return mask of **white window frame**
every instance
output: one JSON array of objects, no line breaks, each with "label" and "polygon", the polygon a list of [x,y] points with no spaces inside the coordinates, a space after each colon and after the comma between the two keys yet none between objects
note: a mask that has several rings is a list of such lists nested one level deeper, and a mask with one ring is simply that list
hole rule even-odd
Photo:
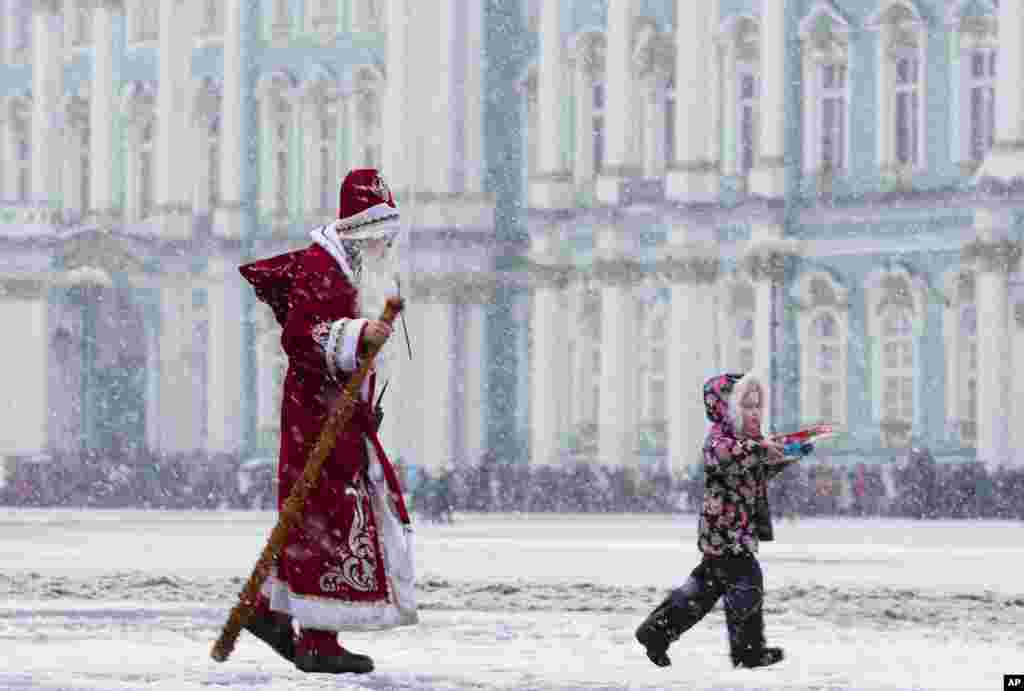
[{"label": "white window frame", "polygon": [[[914,384],[916,363],[918,356],[914,333],[912,312],[905,306],[887,306],[879,316],[881,324],[881,357],[882,399],[883,420],[905,422],[913,426],[915,412],[918,406]],[[889,327],[893,320],[902,320],[906,326],[906,332],[892,333]],[[889,397],[892,382],[896,383],[898,401],[891,401]],[[905,404],[909,396],[910,407]]]},{"label": "white window frame", "polygon": [[[759,118],[759,101],[761,87],[757,64],[749,62],[738,62],[736,66],[736,105],[736,165],[739,176],[746,177],[757,164],[758,152]],[[752,87],[752,95],[745,95],[744,87],[748,78]],[[748,133],[744,124],[749,113],[750,127]],[[750,161],[744,157],[749,148]]]},{"label": "white window frame", "polygon": [[[915,2],[911,0],[882,0],[879,8],[867,21],[868,28],[879,32],[877,59],[877,101],[878,105],[877,142],[877,156],[883,174],[894,175],[901,179],[907,175],[921,172],[927,167],[928,155],[927,140],[928,82],[927,25]],[[898,127],[899,121],[898,104],[901,93],[916,97],[916,116],[910,124],[912,133],[911,150],[917,150],[914,159],[903,163],[898,160]],[[898,84],[897,63],[903,59],[917,61],[916,80],[910,84]],[[903,17],[893,16],[900,11]]]},{"label": "white window frame", "polygon": [[65,50],[69,52],[88,47],[92,44],[92,18],[93,4],[91,0],[72,0],[65,5],[64,22]]},{"label": "white window frame", "polygon": [[595,151],[594,128],[594,84],[605,82],[605,63],[606,39],[603,33],[595,31],[586,31],[573,38],[571,49],[571,59],[573,63],[573,76],[572,85],[574,100],[574,159],[572,163],[574,184],[578,194],[592,194],[594,182],[599,172],[599,168],[594,158]]},{"label": "white window frame", "polygon": [[27,64],[31,61],[32,49],[32,0],[11,0],[11,13],[5,13],[4,19],[6,30],[4,45],[4,55],[5,61],[14,64]]},{"label": "white window frame", "polygon": [[356,33],[382,33],[385,29],[384,9],[380,0],[350,0],[351,22],[351,32]]},{"label": "white window frame", "polygon": [[160,28],[160,2],[167,2],[172,0],[131,0],[128,4],[126,20],[128,30],[129,42],[134,44],[150,42],[158,40]]},{"label": "white window frame", "polygon": [[138,150],[136,154],[138,158],[136,190],[137,196],[136,206],[138,219],[143,220],[153,213],[155,201],[155,146],[157,125],[154,118],[143,124],[140,129]]},{"label": "white window frame", "polygon": [[32,176],[31,153],[31,125],[29,112],[24,112],[19,116],[12,114],[7,126],[10,128],[9,139],[13,148],[11,152],[12,174],[10,186],[12,199],[25,204],[30,201],[32,196],[31,181]]},{"label": "white window frame", "polygon": [[198,33],[201,39],[207,40],[220,38],[223,36],[225,15],[225,0],[199,0],[197,23],[199,29]]},{"label": "white window frame", "polygon": [[290,195],[292,123],[290,107],[286,105],[282,107],[283,100],[278,104],[279,108],[275,113],[270,126],[270,136],[272,179],[272,187],[269,191],[270,195],[270,211],[276,215],[286,215],[289,209]]},{"label": "white window frame", "polygon": [[[996,109],[995,94],[997,85],[995,70],[998,52],[994,47],[972,48],[967,51],[967,79],[963,94],[968,117],[964,123],[963,134],[967,150],[965,160],[980,164],[993,147],[995,139],[995,115]],[[980,58],[982,65],[983,74],[979,76],[974,71],[975,61]],[[976,97],[981,98],[980,117],[974,106]]]},{"label": "white window frame", "polygon": [[[828,423],[846,426],[848,416],[849,316],[849,291],[825,271],[814,271],[801,274],[793,287],[790,297],[800,308],[797,314],[797,332],[800,345],[801,397],[801,419],[805,424]],[[825,416],[823,412],[822,388],[825,383],[833,385],[834,405],[832,416]],[[833,371],[823,371],[819,364],[819,357],[825,347],[834,349]],[[831,336],[818,334],[819,319],[831,318],[835,331]]]},{"label": "white window frame", "polygon": [[[977,324],[977,306],[971,302],[960,305],[959,313],[959,352],[955,355],[958,359],[961,386],[958,404],[958,418],[960,422],[960,440],[965,445],[975,445],[977,440],[978,401],[977,397],[978,375],[977,367],[978,351]],[[973,434],[967,434],[967,427],[973,425]],[[969,327],[973,315],[973,330]]]},{"label": "white window frame", "polygon": [[592,156],[594,175],[599,175],[603,169],[607,149],[606,134],[606,124],[605,111],[607,103],[607,83],[604,78],[593,80],[590,86],[589,96],[591,100],[591,113],[590,140],[589,144],[592,148]]},{"label": "white window frame", "polygon": [[[827,100],[841,99],[842,122],[839,151],[843,165],[830,169],[829,174],[847,172],[850,164],[850,104],[851,100],[849,46],[850,27],[846,19],[837,13],[831,2],[819,0],[800,23],[799,31],[802,53],[802,67],[806,89],[802,107],[804,127],[804,171],[809,174],[825,174],[825,153],[823,144],[825,125],[824,105]],[[828,67],[845,70],[843,87],[837,89],[825,87],[825,71]]]},{"label": "white window frame", "polygon": [[208,127],[203,128],[203,134],[205,138],[205,161],[207,166],[206,181],[206,202],[211,212],[219,205],[221,200],[220,159],[222,122],[219,114],[212,118]]},{"label": "white window frame", "polygon": [[756,311],[744,309],[736,313],[734,319],[734,348],[733,361],[736,365],[735,369],[740,372],[748,372],[753,370],[756,360]]},{"label": "white window frame", "polygon": [[[895,165],[912,170],[918,170],[924,166],[925,102],[923,87],[923,74],[926,67],[923,63],[918,50],[900,50],[894,58],[893,113],[893,146],[892,159]],[[906,160],[901,160],[901,144],[900,139],[901,123],[904,119],[909,131],[907,143]],[[900,66],[905,63],[911,71],[910,81],[900,83]],[[907,97],[903,102],[908,104],[910,111],[902,118],[904,111],[901,107],[901,97]]]},{"label": "white window frame", "polygon": [[674,75],[669,75],[664,85],[665,103],[664,153],[666,168],[670,168],[676,165],[676,110],[678,106],[675,77]]}]

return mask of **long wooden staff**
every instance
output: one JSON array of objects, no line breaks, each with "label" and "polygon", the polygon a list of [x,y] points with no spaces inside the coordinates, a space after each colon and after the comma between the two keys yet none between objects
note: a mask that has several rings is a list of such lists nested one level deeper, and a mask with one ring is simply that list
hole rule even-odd
[{"label": "long wooden staff", "polygon": [[[252,617],[261,588],[293,529],[300,524],[308,495],[318,484],[322,467],[333,448],[338,434],[351,421],[362,384],[381,346],[370,344],[367,356],[360,367],[348,381],[335,408],[331,412],[304,468],[303,474],[293,487],[281,511],[277,522],[250,576],[211,651],[211,657],[218,662],[226,661],[233,649],[241,630]],[[381,320],[390,326],[404,307],[403,298],[388,298]]]}]

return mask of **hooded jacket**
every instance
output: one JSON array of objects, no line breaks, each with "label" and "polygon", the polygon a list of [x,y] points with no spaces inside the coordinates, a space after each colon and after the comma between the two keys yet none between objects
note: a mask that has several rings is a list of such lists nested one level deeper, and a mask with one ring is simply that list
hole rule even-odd
[{"label": "hooded jacket", "polygon": [[739,404],[735,392],[742,389],[745,383],[758,381],[754,375],[723,374],[707,380],[703,389],[704,403],[707,417],[711,425],[703,446],[705,490],[698,531],[698,548],[707,556],[729,556],[752,555],[757,553],[760,539],[771,539],[772,526],[767,499],[767,482],[789,464],[765,464],[766,455],[760,443],[762,437],[741,437],[738,432],[740,423]]}]

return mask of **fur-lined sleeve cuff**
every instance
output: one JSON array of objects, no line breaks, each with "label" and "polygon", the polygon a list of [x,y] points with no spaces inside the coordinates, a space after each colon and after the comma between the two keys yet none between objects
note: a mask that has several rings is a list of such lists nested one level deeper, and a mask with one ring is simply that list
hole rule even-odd
[{"label": "fur-lined sleeve cuff", "polygon": [[362,333],[368,320],[364,319],[350,319],[344,318],[331,323],[325,351],[328,369],[333,377],[340,373],[349,373],[359,368],[358,349]]}]

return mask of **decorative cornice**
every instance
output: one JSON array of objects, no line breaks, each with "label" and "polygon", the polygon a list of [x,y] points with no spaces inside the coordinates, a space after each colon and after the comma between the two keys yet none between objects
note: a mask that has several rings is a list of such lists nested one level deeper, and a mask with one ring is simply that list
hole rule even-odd
[{"label": "decorative cornice", "polygon": [[669,171],[676,171],[688,173],[720,174],[720,166],[719,162],[706,160],[695,160],[691,161],[675,161],[669,167]]},{"label": "decorative cornice", "polygon": [[41,299],[45,294],[48,287],[47,282],[36,279],[16,278],[8,278],[4,277],[0,279],[0,300],[28,300]]},{"label": "decorative cornice", "polygon": [[779,239],[754,245],[750,247],[742,261],[742,266],[754,281],[767,280],[781,283],[784,279],[790,259],[799,255],[799,243],[791,240]]},{"label": "decorative cornice", "polygon": [[65,242],[59,249],[59,255],[64,269],[71,270],[87,267],[94,267],[111,273],[144,274],[144,262],[127,249],[118,239],[103,231],[96,230],[77,234]]},{"label": "decorative cornice", "polygon": [[664,258],[655,264],[654,272],[658,275],[673,283],[700,284],[712,284],[717,280],[721,272],[720,262],[717,257],[696,255],[686,256],[675,255]]},{"label": "decorative cornice", "polygon": [[598,259],[594,260],[591,273],[596,280],[610,286],[624,286],[637,284],[643,280],[646,274],[641,263],[635,260],[626,258],[618,258],[616,259]]},{"label": "decorative cornice", "polygon": [[980,271],[1004,273],[1009,273],[1016,270],[1021,258],[1022,250],[1020,243],[1007,240],[988,242],[978,239],[965,246],[962,251],[962,262],[967,263],[974,263]]}]

